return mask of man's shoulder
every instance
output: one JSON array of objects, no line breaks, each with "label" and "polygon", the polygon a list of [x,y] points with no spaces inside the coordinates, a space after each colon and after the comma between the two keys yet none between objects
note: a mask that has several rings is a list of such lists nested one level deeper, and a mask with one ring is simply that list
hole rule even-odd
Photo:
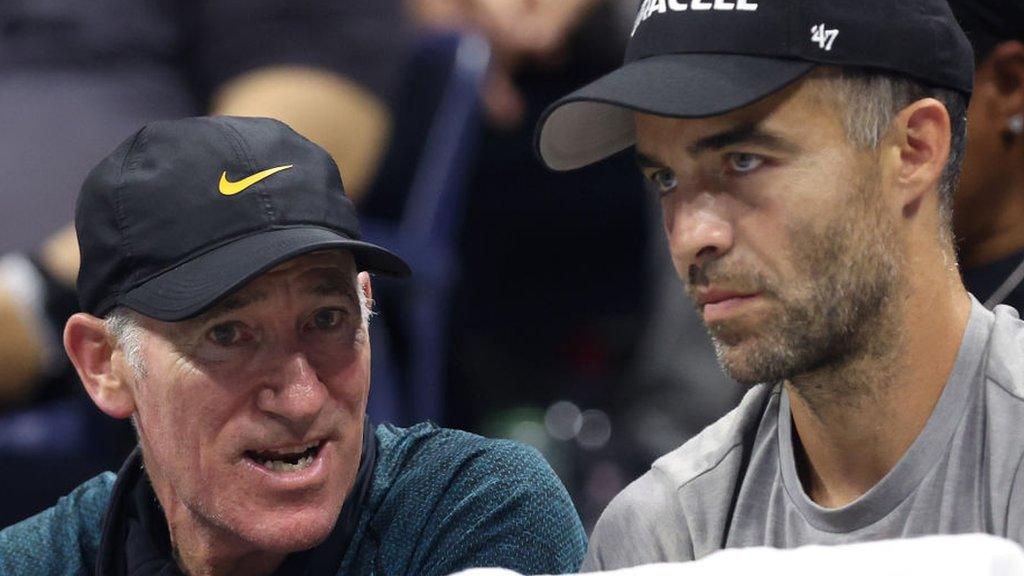
[{"label": "man's shoulder", "polygon": [[441,428],[429,422],[401,429],[391,425],[380,425],[376,431],[379,449],[374,484],[380,488],[386,485],[390,498],[400,496],[410,489],[420,495],[428,492],[443,493],[448,496],[471,492],[477,495],[492,493],[502,498],[515,491],[564,493],[564,488],[546,461],[536,449],[513,441],[489,439],[463,431]]},{"label": "man's shoulder", "polygon": [[379,449],[372,494],[370,530],[378,535],[383,556],[402,561],[393,566],[395,572],[409,571],[420,574],[448,574],[472,566],[494,566],[508,568],[524,573],[564,573],[576,571],[587,543],[581,523],[565,488],[537,450],[512,441],[487,439],[467,432],[440,428],[431,424],[420,424],[406,429],[383,424],[376,431]]},{"label": "man's shoulder", "polygon": [[761,420],[770,395],[778,394],[778,387],[767,385],[758,385],[747,392],[737,407],[685,443],[680,447],[655,461],[649,474],[661,473],[667,482],[678,489],[722,467],[733,453],[743,446],[744,441]]},{"label": "man's shoulder", "polygon": [[[699,516],[707,512],[726,516],[732,492],[739,479],[744,443],[749,434],[756,430],[771,395],[777,393],[772,386],[760,385],[747,392],[739,406],[680,447],[657,460],[648,472],[625,488],[604,511],[593,532],[584,570],[615,569],[650,563],[686,561],[694,558],[695,538],[707,538],[706,534],[696,534],[710,525],[718,525]],[[690,490],[695,484],[706,484],[708,489]]]},{"label": "man's shoulder", "polygon": [[693,558],[693,548],[685,515],[681,511],[673,482],[660,470],[652,469],[621,491],[604,510],[595,526],[591,536],[588,553],[581,571],[586,572],[613,570],[653,563],[689,560]]},{"label": "man's shoulder", "polygon": [[[989,352],[986,373],[988,381],[998,386],[1010,395],[1019,400],[1024,401],[1024,323],[1020,318],[1017,310],[1008,306],[997,306],[994,312],[994,320],[989,345]],[[1020,406],[1024,409],[1024,402]]]},{"label": "man's shoulder", "polygon": [[34,575],[91,573],[102,532],[102,525],[116,478],[115,474],[107,472],[87,481],[62,498],[52,507],[30,518],[0,531],[0,575]]},{"label": "man's shoulder", "polygon": [[477,466],[497,466],[529,475],[536,473],[547,474],[551,473],[550,467],[534,448],[509,440],[496,440],[459,430],[442,428],[432,423],[421,423],[408,428],[402,428],[387,424],[379,425],[376,432],[379,449],[378,470],[383,469],[392,477],[416,474],[425,467],[435,472],[439,469],[449,470],[453,473],[469,464]]}]

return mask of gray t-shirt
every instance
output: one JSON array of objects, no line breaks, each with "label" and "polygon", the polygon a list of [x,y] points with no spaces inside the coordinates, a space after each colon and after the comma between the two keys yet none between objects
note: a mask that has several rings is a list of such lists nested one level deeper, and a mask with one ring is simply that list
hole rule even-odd
[{"label": "gray t-shirt", "polygon": [[[806,497],[794,461],[789,397],[781,386],[760,385],[749,391],[737,408],[678,449],[655,461],[652,469],[621,492],[604,512],[594,530],[583,571],[609,570],[649,563],[698,559],[720,549],[754,546],[791,547],[810,544],[834,544],[934,534],[989,533],[1024,543],[1024,474],[1020,473],[1024,448],[1024,324],[1014,309],[1001,306],[991,313],[972,298],[973,306],[952,374],[927,424],[901,460],[879,483],[853,503],[838,509],[824,509]],[[752,444],[743,474],[744,451]]]}]

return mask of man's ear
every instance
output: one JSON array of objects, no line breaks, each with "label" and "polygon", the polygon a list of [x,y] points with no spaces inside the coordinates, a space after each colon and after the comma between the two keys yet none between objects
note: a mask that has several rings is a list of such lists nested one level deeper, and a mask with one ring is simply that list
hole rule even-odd
[{"label": "man's ear", "polygon": [[373,299],[371,282],[369,273],[365,272],[360,272],[357,277],[360,291],[361,289],[367,301],[367,304],[371,312],[374,310],[375,306]]},{"label": "man's ear", "polygon": [[107,332],[104,320],[85,313],[77,313],[67,321],[64,331],[64,346],[87,392],[98,407],[109,416],[120,419],[128,418],[135,410],[134,400],[123,370],[114,361],[115,346]]},{"label": "man's ear", "polygon": [[902,192],[901,199],[905,214],[915,213],[929,193],[937,190],[946,167],[951,151],[951,120],[945,106],[936,99],[927,98],[915,102],[900,112],[895,121],[894,135],[899,152],[899,164],[896,176],[897,184]]}]

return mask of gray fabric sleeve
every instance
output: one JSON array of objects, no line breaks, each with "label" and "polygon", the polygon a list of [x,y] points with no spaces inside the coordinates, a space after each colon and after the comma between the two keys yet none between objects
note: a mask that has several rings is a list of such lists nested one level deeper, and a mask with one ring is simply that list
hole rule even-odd
[{"label": "gray fabric sleeve", "polygon": [[586,572],[612,570],[659,562],[690,560],[694,558],[692,539],[685,517],[676,496],[676,490],[666,475],[658,469],[653,469],[631,484],[612,501],[598,521],[591,536],[589,549],[581,571]]},{"label": "gray fabric sleeve", "polygon": [[1020,545],[1024,546],[1024,468],[1024,457],[1022,457],[1016,468],[1011,485],[1011,491],[1007,502],[1006,519],[1006,531],[1004,536]]}]

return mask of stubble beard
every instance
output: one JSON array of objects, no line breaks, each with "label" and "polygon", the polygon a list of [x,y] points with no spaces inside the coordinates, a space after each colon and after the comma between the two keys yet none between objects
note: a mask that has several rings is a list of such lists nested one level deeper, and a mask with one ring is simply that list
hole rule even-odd
[{"label": "stubble beard", "polygon": [[[721,366],[736,381],[748,385],[786,381],[806,381],[808,388],[818,387],[822,380],[833,380],[825,390],[804,389],[808,396],[824,394],[851,400],[859,386],[852,372],[847,379],[799,379],[803,375],[826,372],[840,373],[843,367],[867,358],[880,359],[895,353],[901,340],[898,318],[903,268],[895,225],[882,209],[876,177],[867,177],[853,193],[844,208],[838,211],[830,222],[818,229],[807,223],[790,228],[792,262],[797,274],[784,285],[758,274],[733,279],[723,268],[723,281],[761,293],[772,307],[771,316],[764,319],[754,333],[728,321],[708,325]],[[713,263],[704,273],[712,283],[719,283]]]}]

